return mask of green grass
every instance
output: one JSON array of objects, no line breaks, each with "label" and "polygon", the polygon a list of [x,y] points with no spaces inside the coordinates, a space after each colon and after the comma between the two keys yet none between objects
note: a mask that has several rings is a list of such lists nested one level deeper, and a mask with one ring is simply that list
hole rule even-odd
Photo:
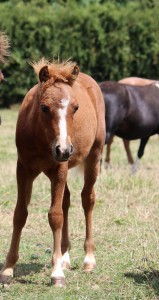
[{"label": "green grass", "polygon": [[[96,184],[96,203],[93,215],[93,232],[96,249],[95,254],[98,268],[91,274],[85,274],[82,270],[84,256],[83,245],[85,234],[85,225],[83,211],[81,205],[80,196],[83,180],[81,173],[71,172],[69,176],[69,185],[71,192],[71,205],[69,215],[69,225],[72,248],[71,253],[71,270],[66,272],[66,289],[50,287],[52,236],[48,223],[47,214],[50,204],[50,183],[42,173],[34,183],[32,199],[29,209],[29,216],[21,238],[20,251],[20,258],[16,266],[13,280],[11,284],[0,287],[0,299],[15,300],[31,300],[35,299],[42,300],[106,300],[124,299],[128,300],[159,299],[159,191],[158,187],[159,167],[159,144],[158,137],[154,136],[149,141],[138,171],[134,176],[130,175],[130,168],[127,162],[123,145],[121,140],[116,137],[112,146],[111,159],[111,168],[102,172]],[[0,224],[0,267],[2,267],[10,244],[12,229],[12,218],[17,196],[16,183],[16,160],[15,133],[17,114],[17,110],[1,110],[2,124],[0,128]],[[138,146],[138,141],[133,141],[130,146],[135,157]]]}]

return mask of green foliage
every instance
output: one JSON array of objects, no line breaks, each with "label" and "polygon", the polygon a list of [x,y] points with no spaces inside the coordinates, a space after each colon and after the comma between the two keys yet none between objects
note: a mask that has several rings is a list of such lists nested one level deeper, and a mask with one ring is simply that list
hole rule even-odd
[{"label": "green foliage", "polygon": [[1,1],[0,6],[0,29],[7,33],[11,42],[11,55],[7,63],[2,67],[7,81],[0,85],[0,104],[7,107],[14,103],[21,102],[28,89],[36,83],[36,78],[28,62],[34,60],[38,60],[44,56],[49,59],[59,57],[63,59],[71,58],[79,64],[81,71],[85,72],[93,76],[98,81],[109,80],[117,80],[127,76],[139,76],[149,78],[158,78],[159,68],[158,64],[159,46],[159,28],[158,19],[159,7],[157,1],[140,1],[116,0],[112,1],[106,0],[89,0],[85,1],[81,0],[77,1],[73,0],[27,0],[23,1],[14,0],[10,1]]}]

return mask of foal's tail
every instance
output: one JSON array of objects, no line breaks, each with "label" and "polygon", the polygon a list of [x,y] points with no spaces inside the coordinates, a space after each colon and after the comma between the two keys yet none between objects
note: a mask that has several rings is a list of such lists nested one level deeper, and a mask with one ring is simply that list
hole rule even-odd
[{"label": "foal's tail", "polygon": [[4,32],[0,32],[0,62],[4,62],[5,61],[5,57],[10,55],[10,50],[9,52],[10,44],[9,40],[7,36]]}]

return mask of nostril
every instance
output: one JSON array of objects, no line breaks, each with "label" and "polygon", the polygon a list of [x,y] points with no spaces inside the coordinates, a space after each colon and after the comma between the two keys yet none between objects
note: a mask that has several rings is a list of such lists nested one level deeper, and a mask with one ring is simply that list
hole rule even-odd
[{"label": "nostril", "polygon": [[68,159],[70,155],[69,151],[70,150],[66,149],[63,154],[64,158]]},{"label": "nostril", "polygon": [[56,155],[59,157],[61,154],[60,145],[57,145],[55,149],[56,151]]},{"label": "nostril", "polygon": [[69,147],[63,149],[60,144],[57,144],[54,151],[55,159],[59,161],[64,161],[68,160],[71,155],[72,155],[74,148],[72,144],[68,146]]}]

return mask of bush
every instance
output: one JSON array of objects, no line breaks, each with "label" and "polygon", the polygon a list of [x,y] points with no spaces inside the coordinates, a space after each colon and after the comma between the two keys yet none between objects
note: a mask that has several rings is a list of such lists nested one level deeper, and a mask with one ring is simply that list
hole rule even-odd
[{"label": "bush", "polygon": [[63,59],[71,58],[79,64],[81,71],[85,72],[89,74],[98,81],[111,80],[117,80],[127,76],[137,76],[151,78],[157,78],[159,73],[158,58],[159,52],[158,27],[158,10],[155,4],[150,6],[148,1],[143,3],[143,1],[99,1],[90,0],[84,1],[63,1],[40,1],[35,0],[29,1],[6,1],[0,4],[0,29],[5,31],[8,34],[11,41],[11,56],[8,60],[7,64],[3,65],[3,71],[7,80],[1,87],[0,104],[3,106],[10,106],[11,104],[21,102],[28,89],[32,87],[37,81],[33,71],[28,62],[34,60],[38,60],[43,56],[50,59],[54,56]]}]

